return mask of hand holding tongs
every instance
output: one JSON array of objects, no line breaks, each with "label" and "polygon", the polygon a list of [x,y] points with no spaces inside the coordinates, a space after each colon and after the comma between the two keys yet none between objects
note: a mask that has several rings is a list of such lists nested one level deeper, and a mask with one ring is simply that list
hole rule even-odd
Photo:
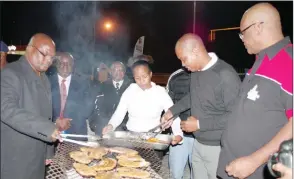
[{"label": "hand holding tongs", "polygon": [[[167,123],[171,120],[174,120],[177,116],[179,114],[175,115],[174,115],[167,120],[163,122],[160,123],[160,124],[153,128],[148,131],[147,133],[152,133],[151,137],[148,138],[153,138],[162,132],[164,128],[162,128],[163,125]],[[159,128],[161,127],[161,128],[158,132],[154,132]]]},{"label": "hand holding tongs", "polygon": [[[95,141],[97,141],[102,139],[101,137],[93,135],[84,135],[68,134],[60,134],[62,142],[63,141],[64,141],[77,144],[90,147],[98,147],[99,145],[99,143],[97,142],[92,142]],[[87,138],[91,140],[93,141],[88,141],[87,142],[83,141],[79,141],[71,139],[66,138],[68,137],[79,138]]]}]

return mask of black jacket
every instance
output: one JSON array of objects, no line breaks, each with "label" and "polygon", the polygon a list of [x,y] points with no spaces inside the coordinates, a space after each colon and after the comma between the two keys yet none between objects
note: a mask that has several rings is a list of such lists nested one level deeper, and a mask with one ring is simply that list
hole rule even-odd
[{"label": "black jacket", "polygon": [[[109,80],[103,83],[100,83],[100,86],[95,85],[95,90],[98,92],[94,93],[95,95],[95,111],[91,117],[90,118],[90,126],[91,130],[95,132],[97,135],[101,135],[103,127],[105,127],[108,123],[110,119],[115,111],[120,99],[123,92],[128,88],[131,83],[131,82],[126,76],[122,85],[118,91],[117,93],[117,91],[113,84],[112,80]],[[126,115],[123,122],[117,129],[118,130],[122,130],[127,121],[127,115]]]},{"label": "black jacket", "polygon": [[[181,98],[182,98],[189,93],[190,87],[190,72],[185,71],[187,70],[180,69],[171,74],[167,86],[167,90],[170,96],[174,103],[175,103],[181,100]],[[181,113],[179,116],[181,120],[187,120],[188,117],[191,116],[191,113],[190,109],[186,111]],[[187,137],[193,137],[193,134],[184,132],[184,135]]]}]

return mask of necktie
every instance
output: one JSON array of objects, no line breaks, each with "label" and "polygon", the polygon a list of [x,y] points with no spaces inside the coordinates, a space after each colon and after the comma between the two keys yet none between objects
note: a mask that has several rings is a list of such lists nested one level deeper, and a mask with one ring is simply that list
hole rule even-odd
[{"label": "necktie", "polygon": [[60,116],[60,118],[63,118],[63,116],[66,100],[67,96],[66,87],[65,83],[66,79],[63,79],[60,86],[61,103]]},{"label": "necktie", "polygon": [[119,90],[119,83],[116,83],[116,89],[118,93]]}]

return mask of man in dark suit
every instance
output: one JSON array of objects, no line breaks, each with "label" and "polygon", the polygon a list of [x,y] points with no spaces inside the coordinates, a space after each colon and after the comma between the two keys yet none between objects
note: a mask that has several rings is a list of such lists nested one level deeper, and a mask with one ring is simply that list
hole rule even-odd
[{"label": "man in dark suit", "polygon": [[[131,82],[127,77],[125,74],[126,70],[124,64],[118,61],[114,62],[113,62],[110,69],[111,73],[111,79],[106,81],[106,82],[100,84],[100,88],[96,94],[95,107],[95,112],[92,116],[90,120],[90,126],[91,130],[95,132],[98,136],[102,134],[102,130],[105,125],[107,125],[118,104],[122,94],[129,86]],[[123,130],[125,123],[126,125],[127,118],[127,114],[122,124],[118,127],[118,130]]]},{"label": "man in dark suit", "polygon": [[51,83],[52,98],[53,108],[53,120],[60,118],[68,118],[72,119],[70,128],[63,132],[74,134],[87,134],[87,125],[86,120],[90,115],[94,107],[91,106],[91,102],[89,102],[89,81],[77,75],[73,74],[74,63],[74,59],[72,55],[68,53],[58,53],[56,62],[57,74],[48,77]]},{"label": "man in dark suit", "polygon": [[11,179],[15,178],[22,179],[39,179],[44,178],[45,172],[45,161],[48,148],[48,145],[56,140],[59,134],[58,128],[66,130],[69,126],[69,120],[58,121],[58,124],[65,124],[62,126],[56,126],[52,121],[52,109],[50,84],[44,72],[45,72],[52,63],[53,57],[55,54],[55,45],[52,39],[48,36],[44,34],[36,34],[31,39],[26,49],[26,53],[17,61],[9,64],[1,70],[1,179]]}]

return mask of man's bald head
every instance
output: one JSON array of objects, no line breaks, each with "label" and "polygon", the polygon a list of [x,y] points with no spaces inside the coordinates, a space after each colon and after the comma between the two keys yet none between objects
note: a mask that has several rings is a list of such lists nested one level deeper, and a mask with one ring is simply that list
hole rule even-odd
[{"label": "man's bald head", "polygon": [[241,21],[241,26],[244,22],[245,23],[266,22],[267,24],[277,26],[276,28],[281,28],[280,17],[278,10],[275,7],[268,3],[258,3],[247,10],[244,14]]},{"label": "man's bald head", "polygon": [[35,70],[39,72],[43,72],[47,70],[50,66],[51,65],[56,52],[55,45],[54,41],[47,35],[42,33],[38,33],[31,37],[28,45],[26,49],[26,53],[25,55],[27,59],[31,65],[34,69]]},{"label": "man's bald head", "polygon": [[181,60],[183,66],[190,70],[191,71],[198,71],[202,69],[208,62],[209,57],[205,47],[201,38],[197,35],[190,33],[184,35],[177,41],[175,49],[177,57]]},{"label": "man's bald head", "polygon": [[51,37],[50,37],[47,35],[42,33],[38,33],[34,35],[33,35],[30,40],[29,43],[29,45],[39,46],[45,44],[52,46],[55,48],[55,44]]},{"label": "man's bald head", "polygon": [[243,41],[246,48],[249,54],[255,54],[267,47],[275,43],[283,38],[281,23],[280,16],[278,10],[269,3],[258,3],[247,10],[244,14],[241,20],[240,27],[241,34],[240,36]]},{"label": "man's bald head", "polygon": [[207,51],[206,50],[202,40],[198,35],[190,33],[184,35],[177,41],[176,45],[176,49],[183,49],[190,50],[197,49],[198,51],[201,50]]}]

